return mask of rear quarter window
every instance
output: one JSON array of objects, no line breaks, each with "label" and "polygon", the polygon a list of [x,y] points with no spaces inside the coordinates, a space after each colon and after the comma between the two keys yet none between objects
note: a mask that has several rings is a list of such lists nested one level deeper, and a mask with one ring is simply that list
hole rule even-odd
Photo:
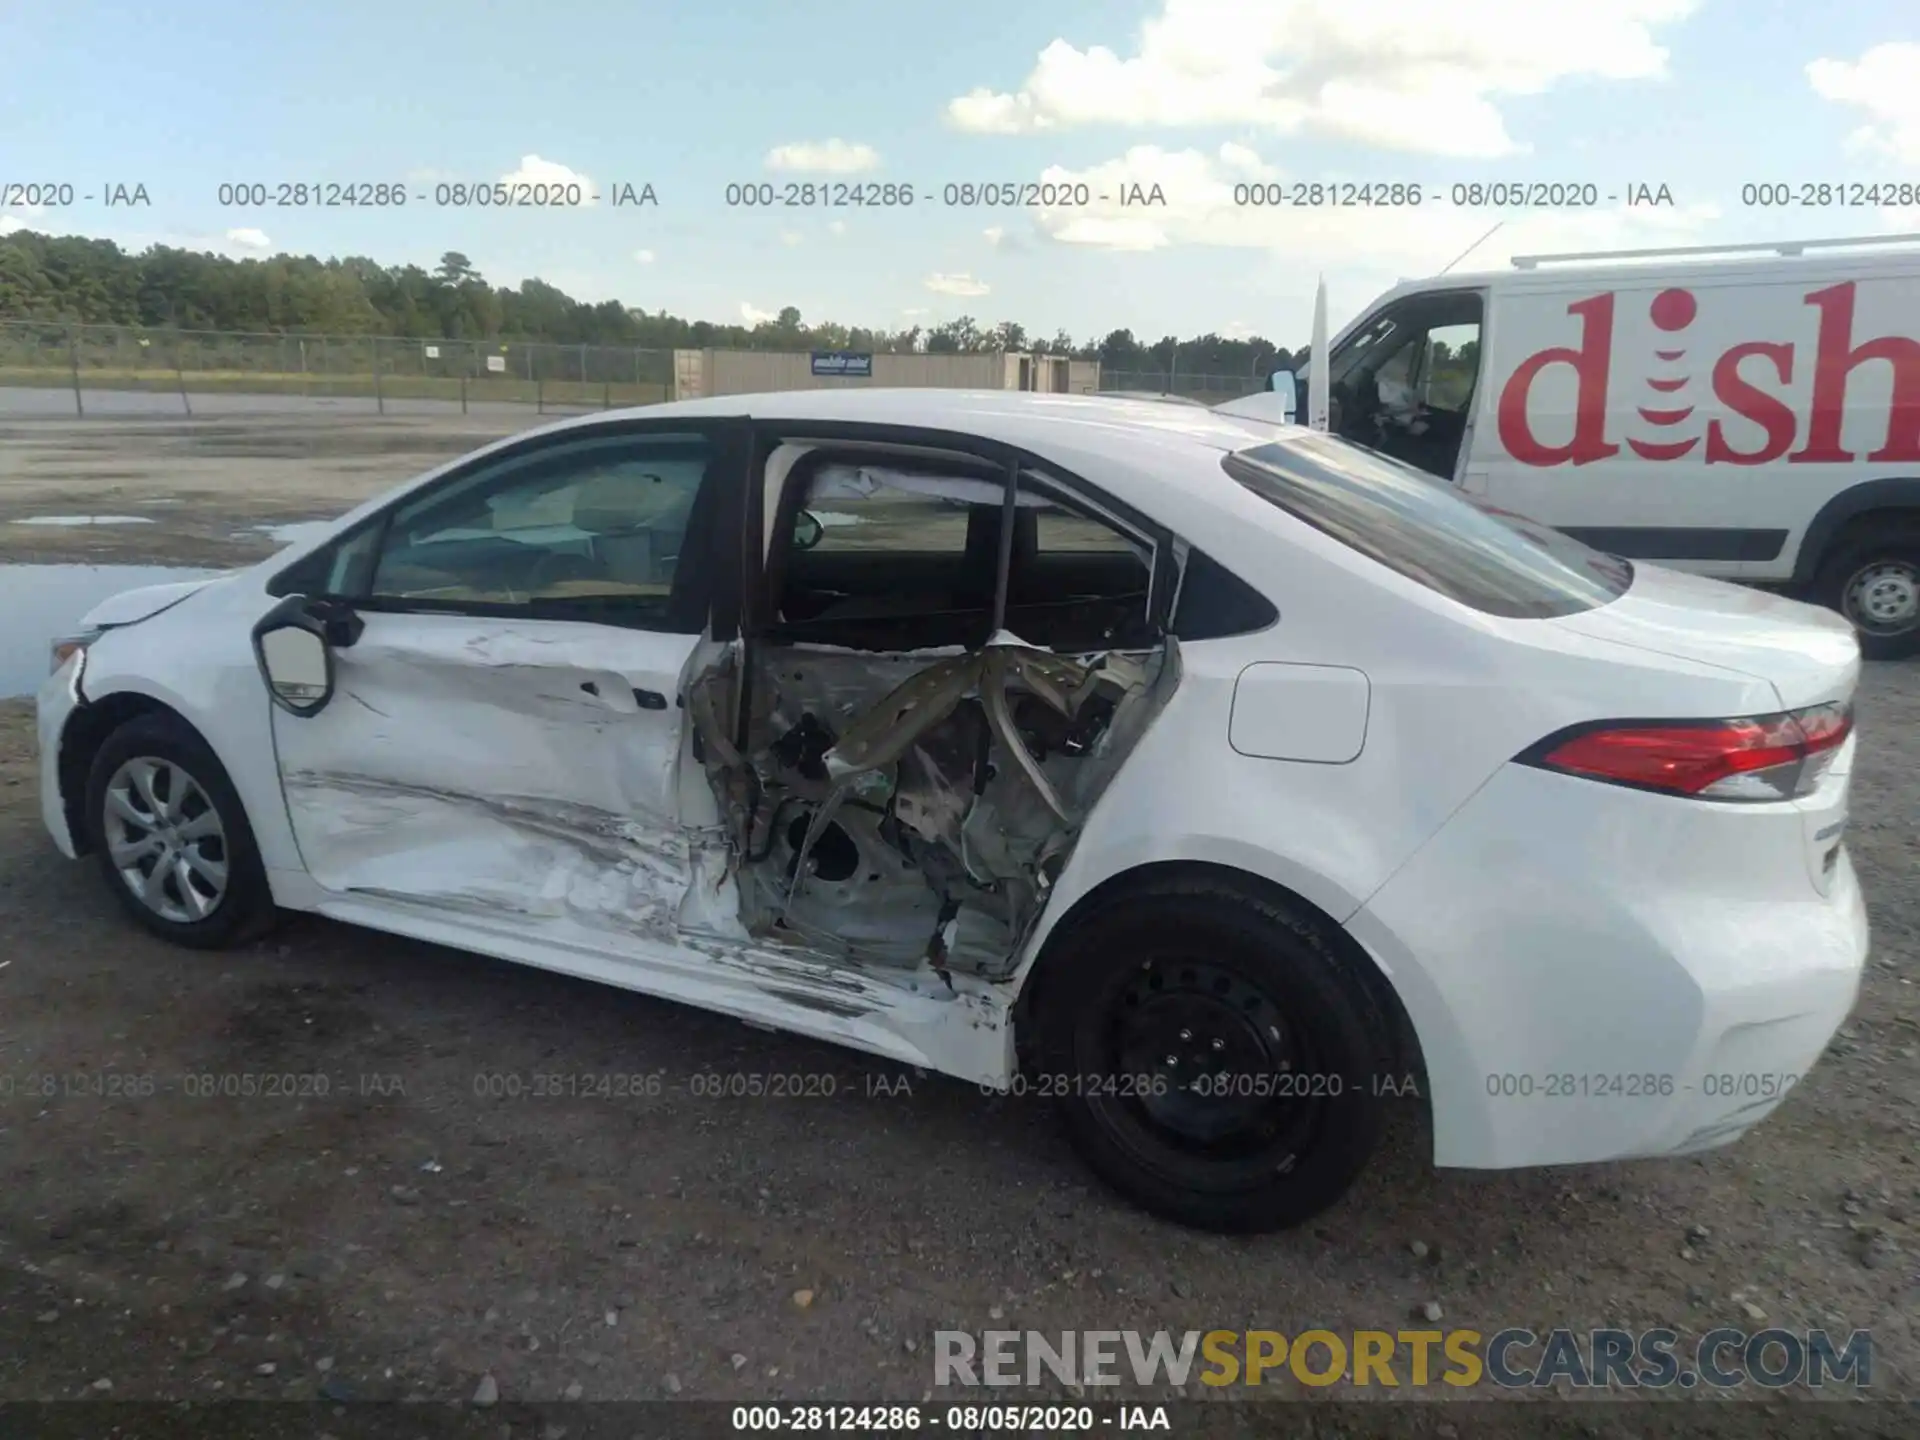
[{"label": "rear quarter window", "polygon": [[1480,612],[1511,618],[1552,618],[1599,608],[1624,594],[1633,579],[1630,565],[1526,519],[1460,494],[1445,483],[1383,455],[1319,433],[1306,433],[1227,454],[1221,463],[1232,478],[1263,499],[1393,571]]}]

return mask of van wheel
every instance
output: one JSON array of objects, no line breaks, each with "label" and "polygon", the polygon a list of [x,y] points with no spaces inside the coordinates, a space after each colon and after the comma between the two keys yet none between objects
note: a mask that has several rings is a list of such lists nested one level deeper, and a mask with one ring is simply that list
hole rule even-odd
[{"label": "van wheel", "polygon": [[1905,658],[1920,653],[1920,537],[1909,532],[1850,546],[1835,554],[1822,569],[1816,598],[1848,619],[1856,628],[1863,656],[1877,660]]},{"label": "van wheel", "polygon": [[1197,1229],[1242,1233],[1280,1230],[1303,1223],[1336,1202],[1363,1168],[1378,1138],[1383,1110],[1373,1082],[1390,1067],[1391,1029],[1371,991],[1325,923],[1219,880],[1154,881],[1074,924],[1046,963],[1036,1019],[1039,1088],[1058,1097],[1069,1139],[1089,1165],[1113,1187],[1151,1212]]},{"label": "van wheel", "polygon": [[85,822],[106,883],[132,918],[161,938],[193,948],[222,948],[259,933],[276,916],[263,867],[241,802],[220,762],[196,731],[174,715],[143,713],[111,732],[95,755],[87,777]]}]

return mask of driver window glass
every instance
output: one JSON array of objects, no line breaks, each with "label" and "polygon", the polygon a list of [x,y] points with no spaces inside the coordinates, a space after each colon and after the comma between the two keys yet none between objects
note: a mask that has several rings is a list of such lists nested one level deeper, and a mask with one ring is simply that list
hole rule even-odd
[{"label": "driver window glass", "polygon": [[1401,333],[1401,327],[1397,319],[1392,315],[1384,317],[1358,334],[1334,355],[1328,374],[1330,384],[1339,384],[1357,367],[1366,363],[1384,349],[1389,338],[1398,339]]},{"label": "driver window glass", "polygon": [[1426,333],[1421,377],[1422,399],[1429,407],[1453,411],[1465,410],[1470,400],[1478,365],[1480,325],[1475,322],[1433,327]]},{"label": "driver window glass", "polygon": [[543,614],[576,605],[594,614],[613,604],[634,617],[665,613],[676,579],[693,504],[712,456],[712,441],[697,435],[614,436],[564,443],[501,461],[395,512],[387,527],[370,588],[371,598],[437,604],[473,603],[533,607]]}]

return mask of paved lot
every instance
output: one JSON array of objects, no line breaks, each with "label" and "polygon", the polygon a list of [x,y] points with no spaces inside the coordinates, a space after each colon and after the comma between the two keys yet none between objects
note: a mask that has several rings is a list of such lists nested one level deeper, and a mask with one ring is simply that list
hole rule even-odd
[{"label": "paved lot", "polygon": [[[523,407],[463,416],[457,411],[381,417],[352,409],[196,416],[149,414],[72,418],[16,418],[5,411],[6,399],[25,393],[0,389],[0,562],[155,563],[230,565],[265,557],[275,546],[252,526],[330,517],[397,483],[493,439],[554,420]],[[143,520],[151,523],[61,527],[20,521],[92,515]],[[270,400],[278,397],[234,396],[235,401]]]},{"label": "paved lot", "polygon": [[[1873,1329],[1876,1392],[1920,1390],[1920,1009],[1913,982],[1920,939],[1920,665],[1868,668],[1853,850],[1871,901],[1876,952],[1859,1010],[1823,1064],[1774,1117],[1736,1147],[1696,1159],[1495,1175],[1433,1172],[1424,1161],[1425,1122],[1410,1103],[1373,1168],[1349,1199],[1306,1231],[1233,1241],[1175,1231],[1130,1209],[1087,1180],[1042,1108],[634,995],[309,919],[237,953],[198,955],[152,942],[111,911],[95,872],[57,858],[38,827],[28,706],[0,701],[0,1370],[0,1400],[65,1399],[110,1379],[113,1397],[467,1396],[490,1373],[505,1399],[636,1398],[918,1398],[931,1382],[930,1337],[937,1328],[1389,1328],[1436,1301],[1448,1326],[1763,1328]],[[10,560],[234,561],[242,526],[332,511],[480,437],[478,428],[398,419],[383,427],[60,428],[21,448],[15,429],[0,433],[0,521]],[[493,1096],[542,1075],[644,1077],[630,1098]],[[783,1100],[709,1097],[714,1076],[814,1075],[831,1096]],[[57,531],[4,522],[55,508],[64,513],[147,513],[153,525]],[[294,1076],[301,1094],[199,1096],[205,1076]]]},{"label": "paved lot", "polygon": [[[72,388],[0,386],[0,419],[118,418],[259,417],[270,415],[381,417],[383,402],[370,394],[312,395],[190,390],[184,402],[178,391],[161,388],[146,390],[94,389],[83,387],[78,417]],[[463,412],[458,400],[389,395],[384,401],[385,416],[460,416]],[[467,413],[499,417],[528,417],[521,423],[536,423],[540,413],[536,403],[469,399]],[[550,414],[581,413],[596,407],[547,404]]]}]

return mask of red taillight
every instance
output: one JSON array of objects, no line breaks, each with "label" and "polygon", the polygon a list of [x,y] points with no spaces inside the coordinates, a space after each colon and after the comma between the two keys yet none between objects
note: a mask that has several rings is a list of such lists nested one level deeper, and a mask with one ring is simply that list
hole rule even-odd
[{"label": "red taillight", "polygon": [[1625,721],[1582,726],[1549,738],[1519,757],[1522,763],[1628,786],[1711,799],[1760,801],[1788,798],[1811,792],[1852,729],[1851,711],[1845,705],[1826,705],[1784,714],[1717,721]]}]

